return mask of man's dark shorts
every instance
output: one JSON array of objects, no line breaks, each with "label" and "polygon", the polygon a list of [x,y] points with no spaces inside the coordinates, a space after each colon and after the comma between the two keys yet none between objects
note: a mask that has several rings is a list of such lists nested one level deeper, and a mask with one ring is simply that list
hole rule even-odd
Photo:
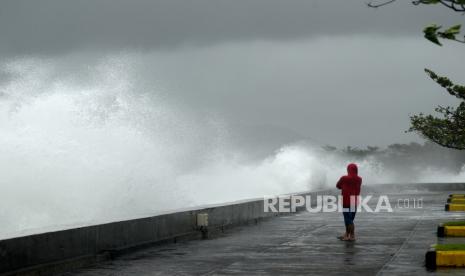
[{"label": "man's dark shorts", "polygon": [[346,226],[348,225],[353,224],[353,222],[356,214],[355,210],[354,212],[347,211],[349,212],[343,212],[344,220],[344,222]]}]

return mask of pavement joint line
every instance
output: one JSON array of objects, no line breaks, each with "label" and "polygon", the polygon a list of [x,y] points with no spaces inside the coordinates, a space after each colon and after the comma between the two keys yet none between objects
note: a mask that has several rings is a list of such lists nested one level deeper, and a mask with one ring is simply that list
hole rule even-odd
[{"label": "pavement joint line", "polygon": [[[228,265],[221,268],[214,268],[211,270],[205,273],[201,274],[203,276],[213,275],[217,275],[216,273],[219,269],[222,270],[226,269],[231,266],[239,262],[236,260],[234,261],[229,263]],[[266,248],[263,249],[256,252],[262,253],[269,252],[267,251],[272,251],[273,248],[278,247],[286,243],[282,243],[274,247]],[[321,225],[316,227],[309,231],[307,231],[305,232],[311,233],[320,229],[328,226],[327,224],[323,224]]]},{"label": "pavement joint line", "polygon": [[326,224],[322,224],[324,225],[321,225],[317,227],[316,227],[310,231],[308,232],[311,233],[312,233],[323,228],[325,228],[329,226]]},{"label": "pavement joint line", "polygon": [[399,248],[394,254],[380,269],[377,273],[376,276],[381,275],[382,271],[397,258],[398,255],[401,251],[412,238],[415,234],[417,231],[418,226],[419,226],[423,219],[425,212],[423,209],[422,215],[417,220],[412,230],[409,235],[402,244]]}]

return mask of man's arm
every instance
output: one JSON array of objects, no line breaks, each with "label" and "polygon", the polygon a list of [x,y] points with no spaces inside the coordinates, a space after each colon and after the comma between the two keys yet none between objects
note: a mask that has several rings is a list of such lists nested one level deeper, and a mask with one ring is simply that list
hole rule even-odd
[{"label": "man's arm", "polygon": [[337,183],[336,186],[336,188],[341,189],[342,189],[342,184],[343,180],[342,182],[343,178],[342,176]]}]

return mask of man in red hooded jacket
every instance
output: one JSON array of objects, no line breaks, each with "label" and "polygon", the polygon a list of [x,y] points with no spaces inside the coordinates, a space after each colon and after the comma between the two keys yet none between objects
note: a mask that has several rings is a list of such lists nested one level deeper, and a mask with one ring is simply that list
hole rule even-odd
[{"label": "man in red hooded jacket", "polygon": [[344,235],[339,239],[347,241],[350,240],[352,241],[355,240],[355,236],[354,232],[355,228],[354,224],[354,220],[359,200],[358,198],[360,194],[361,186],[362,182],[362,178],[358,176],[358,169],[356,164],[350,163],[347,168],[348,175],[342,176],[337,183],[336,187],[341,190],[343,201],[342,208],[343,206],[343,212],[346,231]]}]

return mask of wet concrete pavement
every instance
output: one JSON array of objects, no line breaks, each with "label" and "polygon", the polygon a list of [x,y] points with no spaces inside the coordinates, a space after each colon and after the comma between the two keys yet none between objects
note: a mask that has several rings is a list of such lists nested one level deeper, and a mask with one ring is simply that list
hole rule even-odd
[{"label": "wet concrete pavement", "polygon": [[[70,273],[65,275],[378,275],[465,275],[465,269],[441,269],[434,272],[427,271],[424,266],[424,255],[431,244],[438,243],[465,242],[463,238],[436,238],[436,227],[439,222],[456,219],[465,219],[465,213],[444,212],[444,206],[447,196],[453,191],[429,192],[405,191],[401,193],[387,193],[395,212],[370,213],[364,212],[358,213],[355,220],[357,240],[353,242],[344,242],[336,239],[344,230],[342,213],[313,213],[303,212],[289,216],[278,217],[261,222],[256,225],[237,227],[209,240],[196,240],[163,245],[141,250],[95,266]],[[408,198],[411,206],[414,198],[423,200],[423,208],[399,208],[405,205],[397,206],[400,198],[402,203]],[[370,206],[375,206],[377,201],[374,197],[370,202]]]}]

